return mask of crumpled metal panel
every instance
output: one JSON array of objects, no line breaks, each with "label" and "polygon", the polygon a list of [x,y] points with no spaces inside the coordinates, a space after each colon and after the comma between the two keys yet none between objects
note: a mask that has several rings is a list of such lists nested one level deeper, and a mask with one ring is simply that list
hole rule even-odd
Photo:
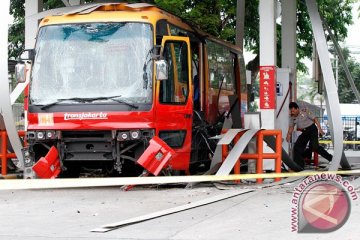
[{"label": "crumpled metal panel", "polygon": [[160,173],[160,171],[166,167],[168,163],[171,158],[175,153],[173,149],[166,144],[163,140],[156,136],[155,136],[150,140],[150,144],[144,152],[140,157],[137,162],[139,164],[149,172],[156,176]]},{"label": "crumpled metal panel", "polygon": [[153,7],[154,5],[146,3],[134,3],[132,4],[128,4],[125,6],[132,8],[142,8],[149,7]]},{"label": "crumpled metal panel", "polygon": [[46,155],[45,157],[41,157],[32,168],[39,178],[56,178],[60,173],[61,172],[60,163],[58,151],[56,147],[52,146],[49,151]]},{"label": "crumpled metal panel", "polygon": [[[87,5],[80,5],[77,7],[79,8],[72,11],[65,13],[64,15],[81,14],[88,14],[94,11],[103,5],[101,4],[91,4]],[[110,5],[112,4],[107,4]]]},{"label": "crumpled metal panel", "polygon": [[226,145],[230,144],[235,137],[239,132],[245,131],[247,130],[239,129],[229,129],[225,134],[220,140],[218,143],[218,145]]},{"label": "crumpled metal panel", "polygon": [[235,164],[252,138],[253,138],[260,129],[250,129],[245,132],[237,142],[231,150],[229,154],[224,161],[220,168],[216,174],[217,176],[228,175],[229,175]]},{"label": "crumpled metal panel", "polygon": [[87,4],[85,5],[75,6],[52,9],[35,14],[25,17],[30,20],[37,19],[41,19],[48,16],[59,16],[71,13],[71,12],[75,12],[82,11],[86,10],[95,6],[99,4]]},{"label": "crumpled metal panel", "polygon": [[[60,16],[64,15],[81,14],[88,14],[92,12],[97,10],[98,8],[107,5],[121,4],[119,3],[91,3],[89,4],[79,5],[75,6],[65,7],[47,10],[48,11],[41,12],[37,14],[31,15],[26,18],[31,19],[41,19],[48,16]],[[139,8],[153,7],[154,5],[146,3],[135,3],[133,4],[128,4],[124,6],[134,9]]]},{"label": "crumpled metal panel", "polygon": [[248,193],[254,191],[250,189],[240,189],[242,190],[237,190],[229,192],[219,195],[194,202],[168,209],[162,210],[148,214],[132,218],[109,224],[107,224],[95,229],[92,229],[91,232],[106,232],[114,230],[122,227],[131,225],[143,222],[172,214],[184,211],[217,202],[227,199],[232,198],[239,195]]},{"label": "crumpled metal panel", "polygon": [[[218,143],[215,150],[213,157],[211,161],[211,164],[210,169],[211,169],[217,165],[222,162],[222,148],[220,144]],[[223,125],[222,130],[229,129],[231,129],[232,125],[232,121],[231,118],[225,118],[224,121]],[[224,136],[223,135],[219,137],[221,138],[220,139]]]},{"label": "crumpled metal panel", "polygon": [[306,3],[308,10],[312,26],[314,37],[316,44],[324,79],[325,88],[327,97],[327,107],[330,123],[330,128],[333,141],[334,145],[334,153],[331,165],[330,164],[329,170],[333,171],[338,169],[343,151],[343,134],[340,106],[337,89],[335,82],[332,66],[330,61],[328,49],[325,36],[324,31],[318,10],[317,4],[315,0],[306,0]]}]

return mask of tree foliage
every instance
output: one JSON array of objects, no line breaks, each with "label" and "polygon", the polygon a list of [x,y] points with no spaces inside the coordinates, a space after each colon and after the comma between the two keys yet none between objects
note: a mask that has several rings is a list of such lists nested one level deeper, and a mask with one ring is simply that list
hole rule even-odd
[{"label": "tree foliage", "polygon": [[[234,43],[236,32],[236,0],[153,0],[155,4],[166,10],[184,18],[196,24],[205,31],[213,35]],[[333,29],[338,40],[344,39],[347,34],[347,27],[352,21],[351,11],[354,0],[317,0],[321,12],[331,29]],[[259,19],[258,8],[259,0],[247,0],[245,6],[245,33],[244,40],[245,48],[257,56],[249,63],[247,68],[253,72],[255,76],[259,68]],[[312,32],[307,9],[303,0],[298,0],[297,13],[297,46],[298,68],[302,71],[306,71],[306,66],[301,62],[305,58],[311,58],[312,50]],[[9,37],[9,52],[10,56],[16,57],[23,48],[24,44],[24,4],[25,0],[11,0],[11,5],[10,12],[14,17],[14,23],[11,27]],[[44,0],[44,10],[63,6],[62,0]],[[277,27],[278,45],[278,49],[281,49],[280,42],[281,37],[280,26]],[[280,53],[278,53],[278,65],[281,66],[280,57]]]},{"label": "tree foliage", "polygon": [[307,74],[303,72],[299,71],[297,75],[297,99],[300,100],[311,103],[311,104],[315,104],[315,100],[319,99],[323,96],[319,94],[317,90],[318,86],[318,82],[315,81]]},{"label": "tree foliage", "polygon": [[24,6],[25,0],[11,0],[10,3],[10,8],[9,13],[13,16],[14,20],[13,24],[9,27],[8,43],[8,52],[9,58],[17,58],[23,49],[25,38],[25,23],[24,19],[25,11]]},{"label": "tree foliage", "polygon": [[[163,8],[189,20],[197,24],[201,28],[213,35],[235,43],[236,27],[236,0],[174,0],[155,0],[156,3]],[[319,7],[319,11],[333,31],[337,40],[341,42],[347,35],[347,26],[352,23],[352,16],[351,12],[352,8],[353,0],[346,0],[342,1],[334,0],[317,0]],[[246,68],[252,72],[252,85],[254,85],[259,69],[259,15],[258,10],[259,4],[259,0],[245,1],[245,27],[244,44],[246,49],[256,55],[254,59],[249,62]],[[303,61],[312,57],[313,45],[312,47],[313,38],[312,29],[306,5],[303,0],[297,0],[297,7],[297,68],[302,72],[307,72],[307,68]],[[280,51],[281,47],[281,26],[277,24],[277,61],[277,65],[281,67],[281,55]],[[249,87],[249,92],[251,92],[252,87]]]},{"label": "tree foliage", "polygon": [[[339,99],[341,103],[354,103],[356,102],[356,98],[354,93],[353,92],[348,80],[347,80],[344,68],[341,64],[339,64],[338,75],[339,75],[338,84],[338,91]],[[351,74],[355,83],[356,88],[360,91],[360,64],[352,57],[351,56],[348,50],[349,49],[343,49],[343,54],[348,68]]]},{"label": "tree foliage", "polygon": [[[324,97],[318,93],[317,89],[319,84],[310,77],[303,73],[299,72],[297,75],[297,87],[298,99],[306,101],[314,104],[316,100],[320,100]],[[339,99],[340,103],[355,103],[356,99],[345,73],[344,68],[340,62],[338,64],[338,69],[336,69],[335,58],[333,60],[333,69],[334,73],[338,70],[338,77],[337,82]],[[350,54],[348,49],[344,48],[342,51],[344,57],[348,68],[352,76],[358,91],[360,91],[360,64]],[[334,52],[334,49],[331,49],[331,52]]]},{"label": "tree foliage", "polygon": [[[235,30],[236,22],[236,0],[169,0],[155,0],[155,3],[163,8],[189,20],[197,24],[203,29],[211,34],[234,43],[236,34]],[[317,0],[320,7],[320,11],[326,20],[331,29],[335,29],[335,34],[338,40],[343,40],[347,35],[347,26],[352,23],[352,17],[351,12],[353,0],[337,1],[339,0]],[[306,58],[311,58],[312,50],[312,31],[308,13],[304,1],[298,0],[297,13],[297,51],[300,70],[305,71],[305,65],[300,61]],[[245,32],[244,41],[246,49],[257,55],[259,52],[259,17],[258,10],[259,0],[247,0],[245,7]],[[280,27],[278,26],[278,31],[277,35],[279,41],[281,36]],[[254,67],[250,70],[256,70],[257,64],[253,64]],[[278,60],[278,65],[282,64]],[[258,61],[257,57],[254,61]]]},{"label": "tree foliage", "polygon": [[[9,58],[18,58],[18,57],[24,49],[25,39],[25,0],[10,0],[10,6],[9,13],[13,16],[14,20],[13,24],[9,27],[8,48],[8,52]],[[64,6],[61,0],[44,0],[43,6],[43,10],[47,10]]]}]

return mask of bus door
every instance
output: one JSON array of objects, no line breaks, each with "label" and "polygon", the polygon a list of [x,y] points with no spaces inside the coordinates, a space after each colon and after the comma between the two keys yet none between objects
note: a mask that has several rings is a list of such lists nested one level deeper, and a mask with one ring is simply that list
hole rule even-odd
[{"label": "bus door", "polygon": [[193,100],[191,70],[190,42],[188,37],[164,36],[162,40],[162,56],[167,63],[168,71],[168,77],[164,80],[157,80],[156,85],[156,119],[157,135],[177,152],[170,161],[171,167],[176,170],[187,170],[189,163],[191,148],[192,119],[193,111]]}]

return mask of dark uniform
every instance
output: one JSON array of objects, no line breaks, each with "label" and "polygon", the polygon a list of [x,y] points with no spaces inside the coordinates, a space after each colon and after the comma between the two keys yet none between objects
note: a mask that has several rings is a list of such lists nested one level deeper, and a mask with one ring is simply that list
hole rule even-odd
[{"label": "dark uniform", "polygon": [[303,132],[298,137],[295,143],[293,150],[294,161],[300,166],[304,168],[305,164],[304,159],[304,153],[307,145],[310,141],[310,146],[312,150],[316,152],[329,161],[333,160],[332,159],[332,155],[327,152],[323,147],[319,145],[318,136],[318,130],[314,122],[315,116],[311,112],[301,109],[297,117],[290,117],[289,122],[289,127],[297,126],[297,130]]}]

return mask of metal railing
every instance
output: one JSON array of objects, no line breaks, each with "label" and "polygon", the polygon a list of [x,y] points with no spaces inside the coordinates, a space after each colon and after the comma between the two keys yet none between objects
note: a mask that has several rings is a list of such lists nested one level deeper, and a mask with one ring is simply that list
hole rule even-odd
[{"label": "metal railing", "polygon": [[[9,152],[8,149],[9,144],[8,140],[7,133],[6,131],[0,131],[0,144],[1,142],[0,149],[0,155],[1,175],[3,176],[7,175],[7,161],[12,158],[16,158],[16,154],[13,152]],[[25,135],[25,131],[18,131],[18,133],[20,137],[24,137]]]},{"label": "metal railing", "polygon": [[[342,123],[343,133],[344,139],[343,137],[344,150],[360,150],[360,116],[342,116]],[[331,138],[328,119],[326,118],[319,118],[320,123],[324,132],[326,134],[319,139],[319,143],[326,149],[333,148],[333,144],[331,140]]]},{"label": "metal railing", "polygon": [[[281,136],[282,136],[281,130],[260,130],[255,134],[256,140],[256,145],[257,145],[255,153],[243,153],[239,156],[237,161],[233,169],[235,174],[240,174],[241,160],[247,160],[256,159],[256,173],[261,174],[264,172],[263,167],[263,160],[268,159],[274,159],[275,169],[275,173],[281,173],[281,162],[282,146],[281,142],[282,140]],[[274,136],[276,139],[276,145],[274,153],[265,153],[263,148],[264,136]],[[225,144],[222,147],[222,162],[224,162],[228,156],[230,151],[229,145]],[[245,132],[239,132],[232,141],[236,144]],[[263,178],[257,178],[256,183],[263,183]],[[281,179],[277,177],[274,181],[280,181]],[[227,132],[225,130],[223,133]]]}]

